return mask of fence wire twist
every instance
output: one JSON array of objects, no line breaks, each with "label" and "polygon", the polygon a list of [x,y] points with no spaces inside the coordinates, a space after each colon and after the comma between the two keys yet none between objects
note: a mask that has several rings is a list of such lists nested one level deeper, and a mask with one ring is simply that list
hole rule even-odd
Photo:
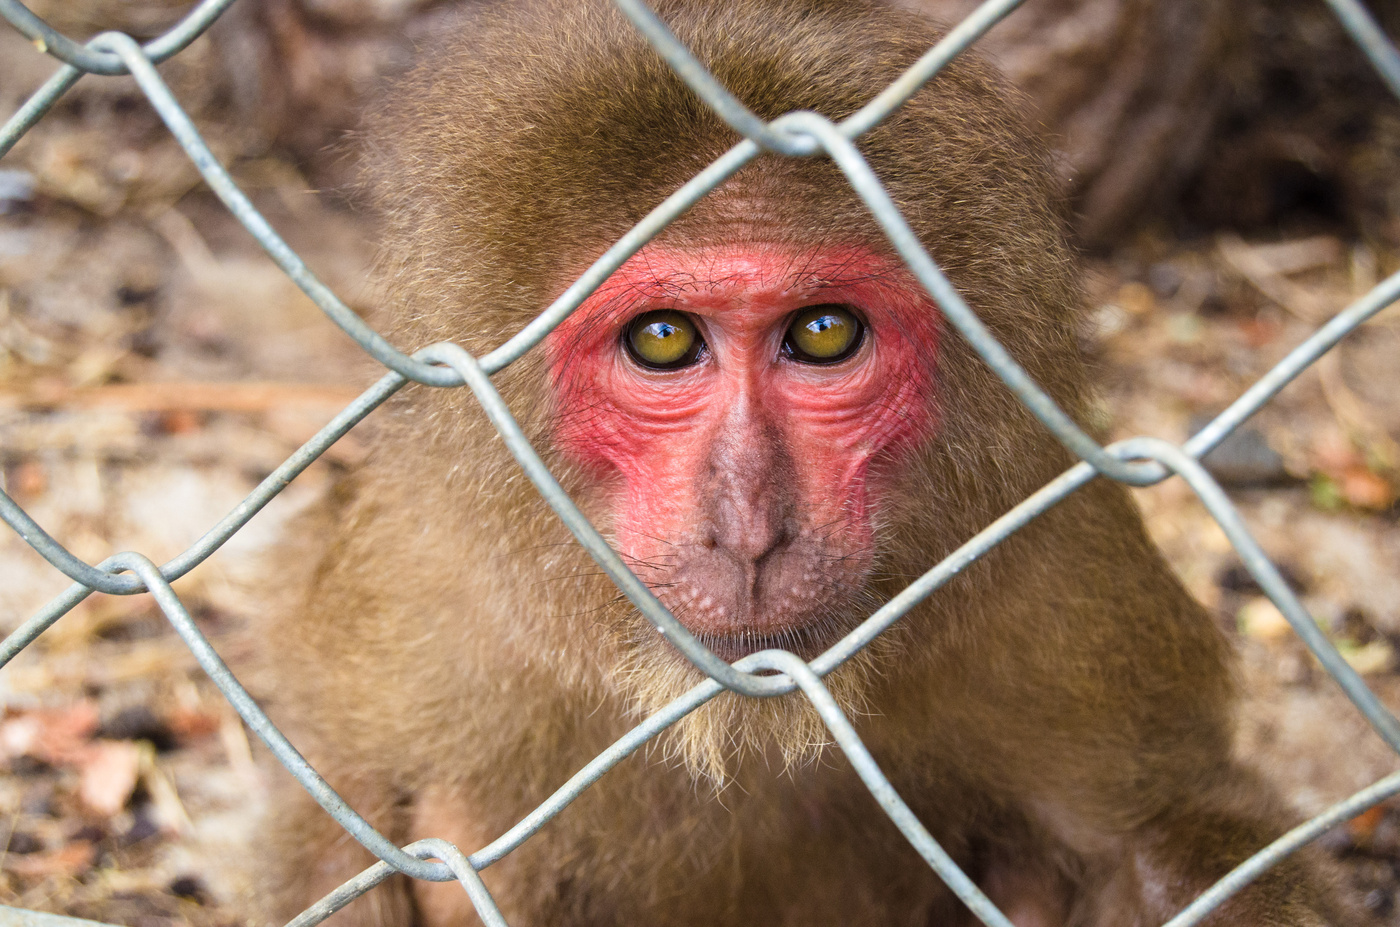
[{"label": "fence wire twist", "polygon": [[[794,112],[764,123],[717,81],[641,0],[614,1],[683,80],[744,139],[704,169],[620,238],[554,302],[510,339],[479,359],[449,342],[406,355],[373,330],[313,274],[250,202],[211,152],[154,67],[198,38],[235,0],[201,0],[176,26],[143,46],[122,33],[106,32],[82,44],[63,36],[17,0],[0,0],[0,16],[63,65],[0,129],[0,158],[85,74],[131,75],[209,186],[279,266],[330,319],[389,371],[270,474],[245,499],[184,552],[160,567],[138,552],[120,552],[93,566],[73,555],[0,490],[0,518],[74,584],[0,643],[0,668],[92,592],[126,595],[149,592],[196,659],[245,722],[317,802],[355,839],[381,860],[293,919],[292,927],[315,925],[396,872],[431,881],[459,880],[486,925],[506,924],[478,873],[517,848],[610,769],[689,713],[727,689],[749,697],[769,697],[802,690],[870,792],[915,850],[987,927],[1013,926],[931,836],[886,779],[821,679],[1003,540],[1099,475],[1138,487],[1181,476],[1219,524],[1245,566],[1307,646],[1385,742],[1400,754],[1400,725],[1314,622],[1200,459],[1355,328],[1400,298],[1400,273],[1392,275],[1316,331],[1207,425],[1180,446],[1145,436],[1101,446],[1056,405],[984,326],[924,249],[852,142],[903,104],[952,60],[1024,1],[987,0],[861,110],[838,123],[811,112]],[[652,595],[567,496],[525,436],[489,378],[534,347],[619,267],[679,215],[764,150],[793,158],[823,153],[834,161],[947,319],[1030,410],[1081,461],[1007,512],[881,606],[851,633],[808,664],[786,650],[762,651],[728,664],[704,646]],[[345,803],[266,716],[205,638],[170,585],[210,556],[328,448],[408,382],[471,389],[528,477],[576,538],[642,614],[709,678],[630,730],[497,840],[468,856],[444,840],[427,838],[400,849]],[[1297,827],[1241,864],[1166,923],[1166,927],[1193,926],[1274,864],[1328,829],[1400,792],[1400,774],[1395,772]],[[1359,0],[1324,0],[1393,92],[1400,98],[1400,53]]]}]

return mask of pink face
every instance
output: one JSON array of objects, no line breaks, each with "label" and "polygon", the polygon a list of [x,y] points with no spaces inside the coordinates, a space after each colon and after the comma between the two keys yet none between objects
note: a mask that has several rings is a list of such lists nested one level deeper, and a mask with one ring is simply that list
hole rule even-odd
[{"label": "pink face", "polygon": [[[862,248],[802,250],[753,245],[682,251],[649,246],[629,261],[545,342],[558,422],[555,438],[562,451],[615,491],[614,541],[631,566],[683,623],[726,660],[769,646],[817,652],[853,626],[874,560],[872,524],[881,506],[902,504],[886,495],[901,461],[935,427],[933,393],[939,323],[935,307],[900,263]],[[831,358],[809,352],[813,317],[834,319],[855,337]],[[691,346],[680,359],[657,365],[646,338],[660,332]]]}]

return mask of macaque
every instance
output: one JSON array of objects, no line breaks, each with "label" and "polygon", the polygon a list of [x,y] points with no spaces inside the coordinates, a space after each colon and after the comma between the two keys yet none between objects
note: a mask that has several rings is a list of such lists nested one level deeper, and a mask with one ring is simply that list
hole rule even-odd
[{"label": "macaque", "polygon": [[[540,346],[494,379],[563,486],[681,622],[726,661],[772,647],[815,658],[916,576],[1074,462],[949,326],[827,157],[756,159],[635,255]],[[1233,684],[1229,643],[1155,553],[1123,488],[1100,479],[1047,513],[949,583],[826,681],[895,787],[966,872],[1022,927],[1158,925],[1287,827],[1288,812],[1258,776],[1231,759]],[[342,796],[396,842],[441,836],[469,853],[499,836],[632,725],[703,679],[617,592],[530,487],[468,391],[408,387],[382,416],[372,457],[308,523],[286,557],[313,573],[260,631],[273,716]],[[372,189],[385,220],[386,329],[400,346],[452,340],[481,355],[520,329],[637,220],[738,140],[605,0],[545,0],[480,9],[395,90],[370,129]],[[970,924],[971,917],[880,811],[801,693],[758,701],[723,693],[601,779],[553,822],[482,876],[512,925]],[[975,55],[963,55],[858,144],[928,250],[1020,363],[1072,414],[1084,409],[1088,387],[1072,329],[1081,294],[1057,183],[1013,93]],[[663,0],[656,11],[724,84],[764,119],[803,109],[842,119],[873,97],[938,39],[922,18],[856,0]],[[266,823],[273,913],[288,918],[374,861],[288,779]],[[1221,908],[1215,923],[1301,925],[1355,920],[1306,852],[1281,864]],[[395,877],[337,915],[341,924],[450,926],[477,923],[462,888]]]}]

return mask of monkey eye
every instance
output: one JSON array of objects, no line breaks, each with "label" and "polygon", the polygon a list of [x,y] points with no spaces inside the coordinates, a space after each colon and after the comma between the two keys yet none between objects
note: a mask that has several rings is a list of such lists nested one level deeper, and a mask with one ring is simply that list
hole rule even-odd
[{"label": "monkey eye", "polygon": [[799,312],[790,325],[784,337],[783,350],[787,356],[800,362],[812,364],[833,364],[848,358],[859,348],[864,336],[864,327],[859,318],[847,308],[839,305],[827,304],[809,307]]},{"label": "monkey eye", "polygon": [[638,364],[651,369],[666,370],[677,369],[694,363],[699,356],[704,343],[693,321],[685,314],[672,310],[659,310],[646,313],[633,320],[625,331],[624,342],[629,354]]}]

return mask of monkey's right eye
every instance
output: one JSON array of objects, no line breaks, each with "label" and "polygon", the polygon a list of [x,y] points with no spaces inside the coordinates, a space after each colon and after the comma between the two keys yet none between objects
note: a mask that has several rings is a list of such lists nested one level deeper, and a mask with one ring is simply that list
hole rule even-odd
[{"label": "monkey's right eye", "polygon": [[673,310],[660,310],[643,314],[631,322],[624,335],[624,342],[631,357],[640,365],[653,369],[665,370],[676,369],[692,364],[699,356],[704,344],[694,323],[688,316]]}]

